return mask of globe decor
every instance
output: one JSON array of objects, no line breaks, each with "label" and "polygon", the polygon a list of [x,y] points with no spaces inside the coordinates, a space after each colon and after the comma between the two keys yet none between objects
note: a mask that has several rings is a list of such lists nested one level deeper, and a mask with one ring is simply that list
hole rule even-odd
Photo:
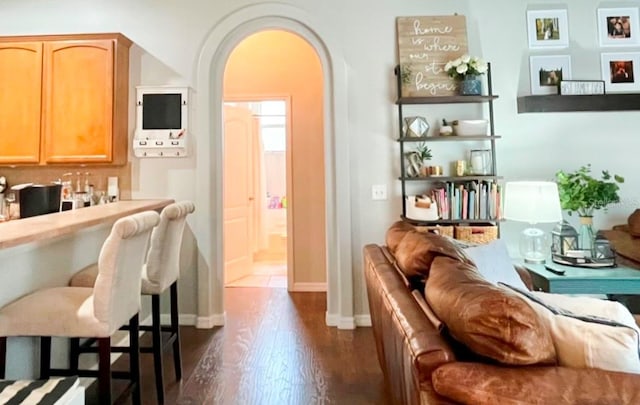
[{"label": "globe decor", "polygon": [[482,91],[482,83],[479,77],[488,71],[488,66],[487,62],[480,58],[467,55],[463,55],[463,56],[454,60],[447,62],[444,69],[449,76],[459,82],[460,95],[481,95]]}]

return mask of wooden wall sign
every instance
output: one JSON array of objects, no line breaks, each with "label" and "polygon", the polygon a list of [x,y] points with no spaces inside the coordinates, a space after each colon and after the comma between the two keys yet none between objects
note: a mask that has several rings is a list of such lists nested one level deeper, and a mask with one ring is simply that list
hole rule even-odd
[{"label": "wooden wall sign", "polygon": [[444,16],[400,17],[396,19],[398,47],[398,56],[402,81],[402,97],[452,96],[456,94],[457,84],[444,71],[444,65],[449,61],[468,53],[468,49],[465,17],[461,15]]}]

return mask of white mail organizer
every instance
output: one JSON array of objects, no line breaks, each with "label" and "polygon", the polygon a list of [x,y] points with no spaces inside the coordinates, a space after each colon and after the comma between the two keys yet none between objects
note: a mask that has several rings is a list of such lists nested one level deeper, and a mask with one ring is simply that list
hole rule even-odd
[{"label": "white mail organizer", "polygon": [[136,157],[182,157],[187,156],[186,140],[182,139],[174,140],[146,140],[134,139],[134,153]]},{"label": "white mail organizer", "polygon": [[133,141],[133,149],[135,157],[183,157],[188,156],[187,140],[189,136],[188,128],[189,114],[189,87],[159,86],[152,87],[146,86],[138,86],[136,104],[136,128]]}]

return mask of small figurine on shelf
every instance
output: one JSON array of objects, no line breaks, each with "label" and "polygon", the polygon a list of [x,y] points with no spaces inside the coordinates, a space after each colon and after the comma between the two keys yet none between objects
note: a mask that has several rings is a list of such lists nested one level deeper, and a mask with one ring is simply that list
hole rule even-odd
[{"label": "small figurine on shelf", "polygon": [[445,119],[442,119],[442,125],[439,130],[439,134],[442,136],[449,136],[453,134],[453,129],[451,125],[449,125]]}]

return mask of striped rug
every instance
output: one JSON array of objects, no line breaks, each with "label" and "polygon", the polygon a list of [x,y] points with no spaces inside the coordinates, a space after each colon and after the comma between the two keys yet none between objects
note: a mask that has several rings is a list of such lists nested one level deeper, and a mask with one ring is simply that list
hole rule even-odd
[{"label": "striped rug", "polygon": [[53,378],[46,380],[18,380],[12,381],[8,380],[0,381],[0,404],[15,405],[29,405],[33,404],[44,405],[62,405],[68,403],[75,390],[74,388],[78,386],[78,377],[69,377],[65,378]]}]

